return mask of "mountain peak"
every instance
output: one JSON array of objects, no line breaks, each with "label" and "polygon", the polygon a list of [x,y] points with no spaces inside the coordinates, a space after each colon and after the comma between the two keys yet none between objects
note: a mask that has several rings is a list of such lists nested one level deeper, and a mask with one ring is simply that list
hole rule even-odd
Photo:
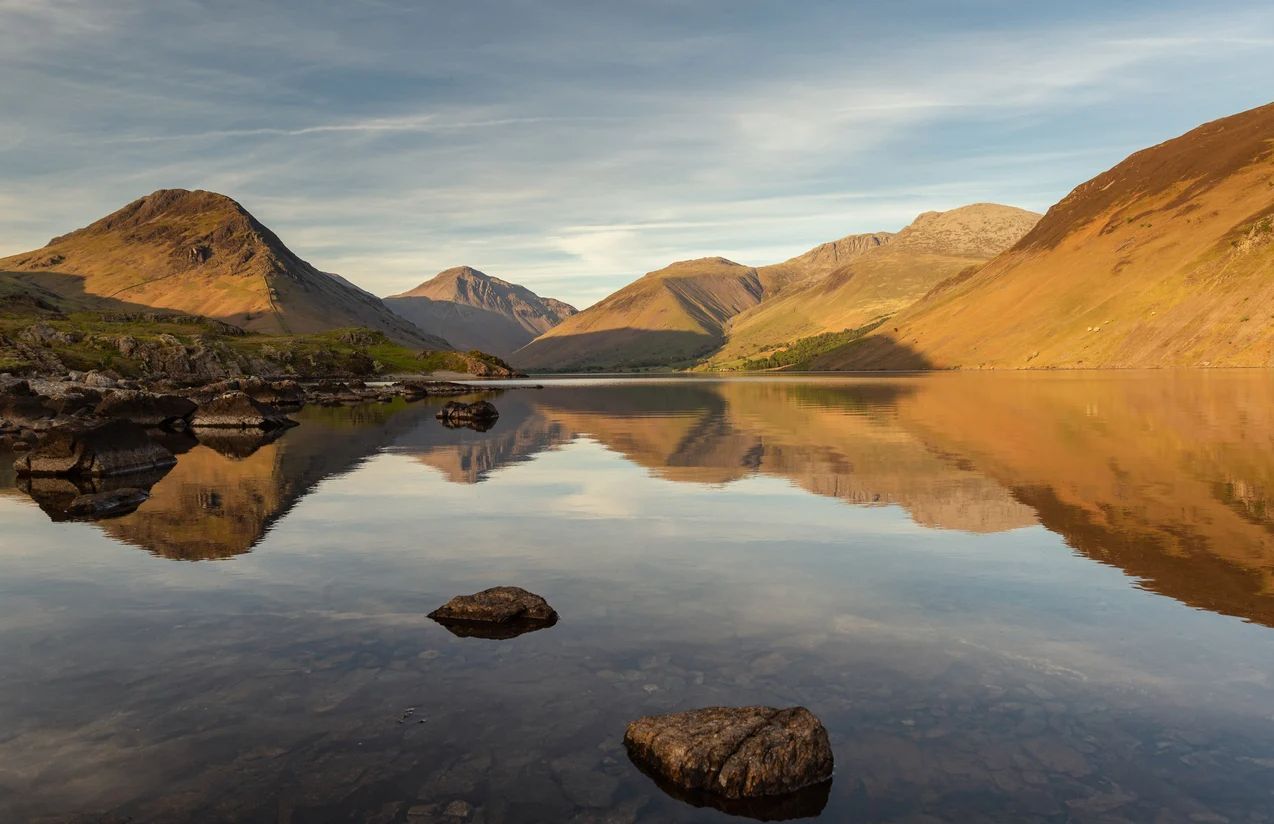
[{"label": "mountain peak", "polygon": [[461,265],[444,270],[412,289],[386,298],[387,305],[404,318],[427,328],[437,329],[460,348],[476,348],[504,357],[576,312],[575,308],[560,301],[541,297],[525,287],[487,274],[471,266]]},{"label": "mountain peak", "polygon": [[382,331],[403,343],[448,349],[446,341],[418,330],[393,313],[378,299],[337,276],[322,272],[292,252],[280,239],[231,197],[203,190],[161,189],[138,199],[83,228],[54,238],[44,248],[4,259],[1,270],[48,272],[56,289],[84,293],[88,298],[152,309],[166,309],[223,320],[254,332],[294,334],[358,325]]}]

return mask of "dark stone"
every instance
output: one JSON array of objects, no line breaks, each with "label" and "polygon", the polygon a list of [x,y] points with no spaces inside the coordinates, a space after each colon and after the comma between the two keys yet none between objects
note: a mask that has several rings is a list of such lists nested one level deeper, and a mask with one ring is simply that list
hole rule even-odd
[{"label": "dark stone", "polygon": [[553,626],[558,621],[558,614],[542,597],[517,587],[502,586],[488,589],[471,595],[457,596],[427,615],[459,636],[498,639],[511,638],[528,632]]},{"label": "dark stone", "polygon": [[238,459],[247,458],[263,447],[279,439],[286,432],[286,428],[276,428],[268,430],[223,428],[217,429],[210,429],[199,430],[196,434],[198,443],[208,447],[227,457]]},{"label": "dark stone", "polygon": [[487,401],[481,400],[470,404],[466,404],[454,401],[450,401],[439,410],[436,416],[444,425],[454,428],[463,426],[485,432],[491,428],[499,417],[499,413],[495,406]]},{"label": "dark stone", "polygon": [[192,425],[196,428],[232,428],[247,429],[252,428],[265,430],[297,425],[277,409],[258,402],[242,391],[234,391],[223,394],[200,406],[191,419]]},{"label": "dark stone", "polygon": [[149,492],[133,487],[123,487],[115,490],[85,494],[78,496],[71,501],[67,509],[68,514],[73,517],[94,520],[120,516],[134,511],[149,498]]},{"label": "dark stone", "polygon": [[102,399],[95,411],[100,418],[124,418],[145,427],[170,427],[179,422],[185,422],[192,416],[198,407],[194,402],[184,397],[136,391],[117,391]]},{"label": "dark stone", "polygon": [[814,715],[803,707],[780,709],[752,705],[748,707],[716,707],[642,718],[629,724],[624,738],[631,758],[651,774],[683,790],[706,793],[726,799],[744,799],[787,795],[830,780],[834,762],[826,729]]},{"label": "dark stone", "polygon": [[15,461],[15,470],[19,476],[49,477],[70,476],[102,477],[170,467],[177,461],[170,451],[151,440],[141,426],[126,420],[110,421],[58,426],[45,433],[32,450]]}]

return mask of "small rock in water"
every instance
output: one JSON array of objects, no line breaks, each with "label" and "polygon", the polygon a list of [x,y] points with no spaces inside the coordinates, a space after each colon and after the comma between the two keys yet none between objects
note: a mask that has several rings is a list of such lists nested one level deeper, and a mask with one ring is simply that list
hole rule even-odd
[{"label": "small rock in water", "polygon": [[457,596],[427,615],[459,636],[497,639],[512,638],[527,632],[552,626],[558,621],[558,614],[542,597],[519,587],[502,586],[488,589],[471,595]]},{"label": "small rock in water", "polygon": [[808,709],[797,707],[783,709],[753,706],[749,707],[716,707],[641,718],[629,724],[624,738],[632,760],[656,778],[684,790],[707,793],[731,800],[788,795],[828,781],[832,776],[833,756],[825,727]]},{"label": "small rock in water", "polygon": [[489,429],[499,417],[499,413],[495,406],[489,402],[483,400],[468,404],[450,401],[437,412],[436,417],[445,425],[451,427],[465,426],[482,431]]}]

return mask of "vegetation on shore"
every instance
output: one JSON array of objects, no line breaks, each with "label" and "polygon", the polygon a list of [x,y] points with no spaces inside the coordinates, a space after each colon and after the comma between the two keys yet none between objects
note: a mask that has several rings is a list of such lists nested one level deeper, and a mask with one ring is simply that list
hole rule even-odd
[{"label": "vegetation on shore", "polygon": [[423,374],[442,371],[491,376],[513,373],[502,360],[484,353],[413,349],[390,340],[383,332],[359,328],[347,328],[309,334],[285,335],[254,334],[216,320],[186,315],[153,313],[123,314],[85,312],[61,313],[51,306],[31,312],[29,306],[0,306],[0,371],[21,374],[98,370],[108,370],[124,377],[160,376],[178,378],[196,375],[206,377],[218,374],[293,374],[310,377],[344,375],[366,378],[380,375]]},{"label": "vegetation on shore", "polygon": [[863,326],[801,338],[765,356],[737,361],[732,364],[716,365],[718,371],[758,371],[783,369],[800,370],[805,368],[818,356],[840,348],[861,338],[885,322],[889,316],[882,316]]}]

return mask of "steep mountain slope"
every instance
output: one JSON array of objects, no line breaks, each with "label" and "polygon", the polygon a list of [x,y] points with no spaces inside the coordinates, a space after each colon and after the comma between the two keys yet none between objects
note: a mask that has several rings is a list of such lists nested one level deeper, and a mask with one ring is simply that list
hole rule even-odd
[{"label": "steep mountain slope", "polygon": [[444,337],[460,349],[478,349],[507,359],[515,351],[578,311],[573,307],[558,300],[542,298],[524,287],[493,277],[466,265],[445,270],[412,290],[383,299],[390,309],[422,329],[428,329]]},{"label": "steep mountain slope", "polygon": [[896,313],[924,295],[938,283],[972,266],[981,265],[1019,240],[1040,219],[1037,213],[998,204],[976,204],[942,212],[926,212],[884,244],[868,248],[822,277],[808,278],[733,319],[728,327],[726,344],[711,359],[711,366],[737,365],[742,359],[764,354],[803,337],[861,327],[880,317]]},{"label": "steep mountain slope", "polygon": [[718,257],[679,262],[644,276],[599,303],[571,317],[519,350],[511,358],[522,368],[566,371],[580,369],[633,368],[670,365],[692,361],[716,349],[724,339],[723,327],[728,319],[760,302],[764,290],[756,269]]},{"label": "steep mountain slope", "polygon": [[1137,153],[1068,194],[1014,248],[977,272],[944,285],[870,336],[816,361],[816,368],[894,368],[917,361],[939,368],[1266,366],[1274,364],[1274,103],[1201,126],[1175,139]]},{"label": "steep mountain slope", "polygon": [[888,232],[871,233],[850,235],[835,241],[824,243],[798,256],[781,263],[761,267],[757,269],[767,299],[790,286],[829,274],[864,253],[890,243],[896,234]]},{"label": "steep mountain slope", "polygon": [[305,333],[357,325],[380,331],[403,343],[449,349],[444,340],[418,329],[389,310],[378,298],[300,259],[238,203],[222,195],[205,191],[161,190],[137,200],[89,226],[54,239],[42,249],[0,260],[0,272],[40,272],[40,286],[70,298],[99,299],[216,318],[253,331],[272,333]]}]

